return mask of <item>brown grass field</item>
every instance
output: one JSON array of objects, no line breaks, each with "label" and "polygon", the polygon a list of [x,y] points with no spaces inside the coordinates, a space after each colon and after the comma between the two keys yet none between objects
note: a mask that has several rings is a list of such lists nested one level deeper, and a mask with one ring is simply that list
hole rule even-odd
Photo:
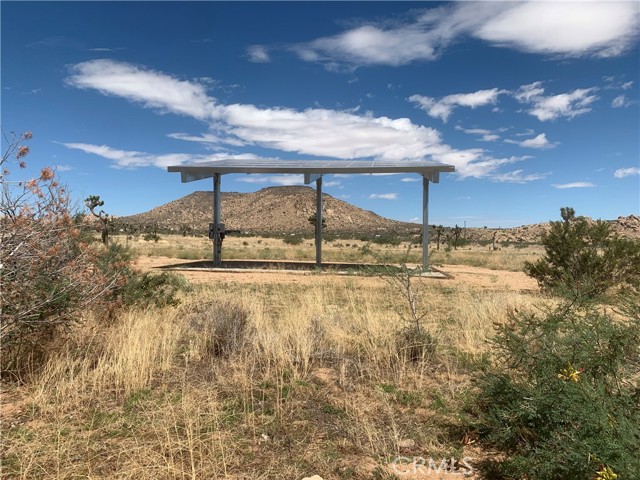
[{"label": "brown grass field", "polygon": [[[540,248],[490,250],[484,246],[433,252],[432,262],[451,278],[412,278],[410,289],[417,299],[416,309],[433,340],[409,358],[399,335],[412,319],[401,278],[371,275],[293,274],[282,272],[185,272],[193,287],[178,307],[124,311],[108,325],[87,316],[28,383],[2,385],[2,478],[173,479],[301,479],[319,474],[323,479],[480,478],[479,474],[420,472],[410,476],[395,472],[391,465],[397,456],[462,460],[475,465],[493,454],[462,440],[466,433],[460,407],[473,400],[469,365],[486,355],[495,322],[504,321],[510,310],[535,308],[543,302],[535,282],[521,272],[523,262],[540,255]],[[137,253],[139,268],[150,269],[190,259],[211,258],[209,239],[165,236],[157,242],[119,238]],[[274,239],[228,237],[224,245],[224,258],[313,260],[314,249],[311,240],[296,246]],[[394,247],[341,240],[324,246],[326,261],[387,262],[420,261],[420,248]]]}]

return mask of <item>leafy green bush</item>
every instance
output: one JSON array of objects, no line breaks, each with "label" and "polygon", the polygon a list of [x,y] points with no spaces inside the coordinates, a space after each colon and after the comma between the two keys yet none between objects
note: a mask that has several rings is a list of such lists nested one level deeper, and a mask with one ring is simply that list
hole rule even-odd
[{"label": "leafy green bush", "polygon": [[640,291],[640,242],[620,238],[612,233],[609,225],[601,221],[590,223],[583,217],[575,217],[574,210],[568,207],[560,210],[564,221],[551,222],[551,230],[541,239],[546,251],[544,257],[534,263],[526,262],[525,272],[537,280],[541,288],[545,291],[575,298],[594,298],[600,296],[615,287],[622,287],[626,290]]},{"label": "leafy green bush", "polygon": [[494,350],[490,363],[484,367],[477,380],[479,391],[472,424],[482,440],[506,454],[506,459],[493,466],[498,473],[509,478],[570,479],[615,478],[605,476],[606,469],[617,474],[620,479],[640,478],[640,460],[637,449],[640,442],[640,309],[636,299],[614,317],[591,306],[562,305],[541,313],[514,312],[507,323],[497,326],[497,334],[493,342]]}]

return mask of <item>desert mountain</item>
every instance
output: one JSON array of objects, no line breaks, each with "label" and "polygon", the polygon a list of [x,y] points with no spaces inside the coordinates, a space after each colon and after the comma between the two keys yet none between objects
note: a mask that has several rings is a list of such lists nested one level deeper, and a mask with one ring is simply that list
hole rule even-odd
[{"label": "desert mountain", "polygon": [[[221,217],[226,229],[246,232],[271,234],[294,233],[312,234],[313,227],[307,218],[315,214],[316,191],[312,188],[303,186],[288,186],[284,187],[270,187],[251,193],[221,192]],[[176,200],[155,208],[145,213],[119,218],[120,222],[139,225],[156,225],[161,229],[205,231],[212,220],[212,209],[213,193],[209,191],[198,191]],[[335,198],[327,194],[323,194],[323,214],[325,218],[327,232],[340,233],[356,232],[362,233],[419,231],[420,227],[414,224],[390,220]]]},{"label": "desert mountain", "polygon": [[[270,187],[251,193],[222,192],[221,197],[221,215],[227,229],[258,234],[274,234],[299,233],[312,234],[313,228],[308,219],[315,211],[315,190],[305,186],[288,186],[284,187]],[[178,232],[206,232],[211,221],[213,193],[209,191],[199,191],[140,214],[120,218],[118,223]],[[323,194],[324,213],[327,232],[345,234],[412,233],[419,234],[421,225],[396,221],[385,218],[335,198],[327,194]],[[541,235],[549,229],[549,223],[540,223],[510,228],[499,229],[485,228],[466,228],[461,236],[473,242],[484,242],[491,241],[495,232],[497,242],[539,242]],[[640,239],[640,217],[631,215],[609,221],[613,231],[624,237]]]}]

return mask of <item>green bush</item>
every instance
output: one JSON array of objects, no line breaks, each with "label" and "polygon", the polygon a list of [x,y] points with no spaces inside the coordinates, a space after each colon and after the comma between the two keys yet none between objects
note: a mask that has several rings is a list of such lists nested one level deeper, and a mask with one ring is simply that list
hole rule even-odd
[{"label": "green bush", "polygon": [[286,244],[293,245],[298,245],[302,244],[303,240],[304,239],[300,236],[296,235],[290,235],[292,236],[287,236],[283,238],[283,242]]},{"label": "green bush", "polygon": [[161,238],[158,234],[154,232],[155,233],[148,233],[143,236],[143,240],[148,241],[153,241],[157,243]]},{"label": "green bush", "polygon": [[525,262],[525,272],[537,280],[541,288],[545,291],[575,298],[596,298],[616,287],[622,287],[626,290],[640,291],[640,242],[620,238],[612,233],[608,224],[601,221],[590,223],[583,217],[575,217],[573,209],[567,207],[560,210],[564,221],[551,222],[551,230],[541,239],[545,249],[545,256],[534,263]]},{"label": "green bush", "polygon": [[122,290],[122,296],[124,305],[132,305],[144,307],[156,306],[154,307],[176,306],[180,304],[178,296],[179,292],[188,290],[189,287],[187,282],[182,276],[166,272],[156,274],[148,273],[137,274],[133,276]]},{"label": "green bush", "polygon": [[640,387],[638,373],[640,366],[640,309],[636,298],[614,318],[592,306],[565,305],[540,313],[514,312],[507,323],[498,325],[492,358],[476,379],[479,389],[472,427],[476,429],[482,441],[505,453],[506,458],[493,466],[497,473],[507,478],[570,479],[615,478],[604,476],[605,467],[616,473],[620,479],[640,479],[640,460],[637,449],[640,442]]}]

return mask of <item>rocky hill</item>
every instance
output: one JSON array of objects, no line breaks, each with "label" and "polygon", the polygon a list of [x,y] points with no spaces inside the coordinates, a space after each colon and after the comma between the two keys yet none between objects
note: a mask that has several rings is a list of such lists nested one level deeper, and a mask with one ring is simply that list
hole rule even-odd
[{"label": "rocky hill", "polygon": [[[221,217],[226,229],[254,233],[274,234],[293,233],[313,234],[313,227],[307,218],[316,213],[316,192],[313,188],[302,186],[288,186],[284,187],[270,187],[251,193],[221,192]],[[201,232],[208,228],[208,224],[212,221],[212,210],[213,192],[199,191],[153,209],[148,212],[120,218],[120,223],[150,226],[155,225],[165,230]],[[340,233],[355,232],[359,233],[396,232],[419,231],[419,225],[391,220],[337,199],[327,194],[323,194],[323,209],[327,232]]]},{"label": "rocky hill", "polygon": [[[270,187],[251,193],[222,192],[221,197],[221,215],[227,229],[257,234],[276,235],[295,233],[313,234],[313,228],[308,219],[315,211],[315,190],[305,186],[287,186],[283,187]],[[205,233],[211,220],[213,194],[209,191],[199,191],[140,214],[119,218],[118,226],[141,226],[146,230],[153,228],[164,231]],[[420,234],[421,225],[396,221],[385,218],[335,198],[327,194],[323,194],[324,211],[327,233],[342,234],[372,235],[379,234]],[[494,235],[497,243],[539,243],[542,234],[550,228],[548,222],[503,229],[481,228],[466,228],[462,236],[472,242],[491,242]],[[624,237],[640,239],[640,217],[631,215],[609,221],[613,231]],[[445,236],[450,232],[446,229]]]}]

